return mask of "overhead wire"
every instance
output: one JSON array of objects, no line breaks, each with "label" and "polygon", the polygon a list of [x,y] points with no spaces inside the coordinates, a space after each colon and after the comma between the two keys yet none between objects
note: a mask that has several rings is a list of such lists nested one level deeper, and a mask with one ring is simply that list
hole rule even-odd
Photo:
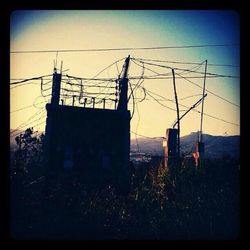
[{"label": "overhead wire", "polygon": [[[202,113],[205,115],[212,118],[222,121],[226,123],[231,124],[236,126],[240,126],[239,124],[233,123],[220,118],[206,113]],[[189,107],[180,103],[179,102],[179,106],[189,109]],[[166,98],[158,94],[154,93],[155,95],[156,95],[164,99]],[[192,109],[192,111],[200,113],[200,111],[195,109]],[[147,90],[147,92],[150,92],[153,93],[152,91]],[[172,109],[175,111],[177,110]],[[148,94],[150,93],[148,93],[146,93]],[[168,108],[169,110],[169,107]]]},{"label": "overhead wire", "polygon": [[134,90],[139,87],[141,87],[139,86],[143,83],[144,79],[143,78],[145,70],[144,64],[143,63],[141,77],[139,79],[137,83],[133,89],[131,89],[131,92],[128,98],[128,102],[130,99],[131,95],[132,95]]},{"label": "overhead wire", "polygon": [[[193,65],[197,65],[201,63],[199,62],[184,62],[176,61],[160,60],[152,59],[140,58],[136,58],[132,57],[131,59],[146,61],[160,62],[164,62],[169,63],[176,64]],[[239,65],[235,65],[223,64],[217,64],[210,63],[206,64],[209,66],[228,67],[240,67]]]},{"label": "overhead wire", "polygon": [[142,47],[118,48],[108,48],[88,49],[67,49],[47,50],[36,50],[10,51],[11,54],[26,53],[51,53],[58,52],[62,53],[71,52],[94,52],[111,51],[115,51],[134,50],[149,50],[168,49],[182,49],[197,48],[216,47],[225,47],[240,46],[237,44],[201,44],[199,45],[190,45],[170,46],[162,46],[146,47]]},{"label": "overhead wire", "polygon": [[52,76],[52,74],[48,74],[50,75],[46,75],[35,77],[22,80],[10,83],[10,85],[13,85],[22,83],[33,80],[37,80],[42,78],[45,77]]},{"label": "overhead wire", "polygon": [[26,82],[24,83],[17,84],[13,86],[10,86],[10,90],[16,89],[18,87],[27,86],[28,85],[35,84],[35,85],[38,83],[34,82],[28,82],[30,83]]},{"label": "overhead wire", "polygon": [[[33,104],[22,108],[21,108],[11,111],[10,112],[10,113],[14,113],[20,111],[33,107],[35,106]],[[40,102],[38,104],[44,103],[44,101]]]},{"label": "overhead wire", "polygon": [[[24,131],[20,131],[22,132],[19,132],[15,134],[10,136],[12,138],[15,136],[17,136],[23,133],[24,133]],[[40,123],[35,125],[38,126],[45,123],[45,121],[43,121]],[[39,117],[38,121],[40,119]],[[31,124],[30,122],[29,126]],[[41,133],[43,133],[42,131]],[[36,119],[36,121],[37,121],[37,120]],[[35,121],[34,120],[34,122],[35,122]]]},{"label": "overhead wire", "polygon": [[[132,59],[131,59],[137,66],[142,67],[143,67],[149,71],[150,71],[156,75],[151,76],[147,76],[147,77],[164,76],[169,76],[173,74],[171,72],[167,73],[160,73],[153,70],[147,67],[145,67],[145,66],[143,62],[144,61],[139,61],[143,66],[137,63],[136,60]],[[185,74],[190,73],[190,71],[194,72],[198,72],[196,71],[203,65],[205,61],[204,61],[200,63],[187,71],[187,69],[183,69],[183,72],[179,73],[181,74]],[[171,68],[172,67],[168,68],[171,69]],[[172,77],[171,78],[172,80]]]},{"label": "overhead wire", "polygon": [[13,133],[18,130],[18,129],[23,127],[23,125],[24,127],[26,123],[37,115],[43,111],[39,110],[37,112],[30,117],[24,122],[19,125],[16,129],[10,132],[11,133]]},{"label": "overhead wire", "polygon": [[[146,95],[148,95],[161,105],[173,111],[175,111],[175,109],[173,109],[161,103],[158,99],[153,96],[152,91],[151,93],[143,87],[140,86],[144,79],[166,79],[166,77],[162,77],[162,78],[157,77],[153,78],[152,76],[150,77],[144,76],[144,71],[141,76],[137,77],[131,77],[130,79],[134,80],[138,79],[138,83],[133,86],[135,86],[132,90],[132,85],[130,85],[131,89],[130,97],[129,98],[132,96],[134,91],[139,88],[142,88],[144,92],[144,97],[142,100],[143,102],[146,98]],[[106,81],[108,82],[105,87],[106,88],[108,89],[106,95],[105,93],[105,98],[108,94],[109,96],[108,90],[113,86],[107,86],[112,84],[111,83],[111,82],[115,82],[115,78],[95,78],[98,76],[103,72],[110,67],[114,65],[116,65],[116,67],[119,74],[117,63],[125,58],[116,61],[105,68],[92,78],[87,78],[77,77],[66,75],[68,79],[69,78],[87,81],[102,81],[103,83]],[[53,75],[51,74],[49,75],[48,75],[26,79],[19,81],[11,83],[11,85],[15,85],[22,84],[26,83],[27,81],[43,79],[41,78]],[[179,70],[183,72],[205,74],[202,72],[198,72],[193,70],[200,66],[201,66],[201,64],[196,66],[191,69],[187,69],[175,68],[173,69]],[[146,64],[154,66],[158,66],[171,69],[174,67],[169,67],[164,65],[152,64],[145,62],[146,61],[135,59],[140,62],[143,66],[139,65],[142,67],[146,68],[144,64]],[[201,88],[202,87],[197,84],[196,84],[191,81],[187,79],[191,78],[198,78],[196,77],[184,77],[182,74],[184,73],[176,73],[179,77],[187,80],[200,87]],[[230,76],[211,73],[206,73],[211,75],[206,76],[209,77],[233,77],[235,76]],[[206,89],[207,92],[212,94],[234,105],[239,107],[239,105],[235,104],[216,94]],[[232,124],[239,126],[238,124],[232,123],[211,115],[203,113],[206,115],[212,118],[216,119]],[[101,87],[99,82],[95,84],[92,84],[91,87]],[[159,75],[163,75],[148,68],[146,69],[149,70],[153,72],[154,74]],[[135,98],[133,95],[134,107],[134,109],[136,104],[135,102]],[[99,94],[100,96],[100,92],[98,93],[94,93],[89,92],[89,94]],[[174,100],[170,100],[163,97],[164,99],[165,100],[174,102],[172,101]],[[188,107],[184,105],[180,105],[187,108],[189,108]],[[132,58],[134,63],[136,63],[134,59],[135,58]],[[196,110],[192,110],[195,111],[200,112]],[[130,81],[129,84],[131,84]],[[46,97],[50,95],[45,96]],[[142,81],[141,83],[139,82]]]},{"label": "overhead wire", "polygon": [[[141,62],[145,62],[144,63],[149,65],[154,66],[170,69],[185,71],[193,73],[201,74],[204,75],[204,72],[194,71],[189,69],[185,69],[181,68],[173,67],[168,66],[159,64],[151,63],[143,61],[137,60],[137,61]],[[240,78],[239,76],[225,75],[219,74],[208,72],[205,74],[208,76],[222,77],[235,78]]]},{"label": "overhead wire", "polygon": [[[219,95],[214,93],[207,89],[205,89],[206,91],[207,92],[227,102],[237,107],[240,107],[240,105],[234,103],[224,98]],[[194,85],[202,89],[203,88],[199,85],[195,83],[187,78],[183,76],[180,77],[182,78]],[[180,76],[177,72],[176,74]]]},{"label": "overhead wire", "polygon": [[[16,132],[22,128],[26,126],[28,126],[33,123],[40,120],[42,115],[43,115],[44,115],[45,111],[46,110],[40,110],[37,112],[25,122],[21,124],[18,128],[10,132],[11,136],[10,134],[10,137],[13,137],[21,133],[19,133],[19,132],[15,134],[15,132]],[[29,119],[30,120],[39,114],[41,113],[43,114],[39,117],[39,118],[35,120],[28,123]]]},{"label": "overhead wire", "polygon": [[[224,122],[230,124],[237,126],[241,126],[239,124],[233,123],[220,118],[206,113],[202,113],[207,116]],[[148,95],[150,95],[150,93],[163,99],[167,101],[173,102],[174,104],[174,101],[170,99],[166,98],[163,96],[149,90],[145,89]],[[157,99],[153,97],[153,99],[159,103],[161,105],[166,107],[166,108],[176,112],[176,110],[164,105],[157,100]],[[180,103],[179,102],[179,106],[183,107],[187,109],[191,108],[187,106]],[[195,109],[192,109],[192,111],[200,113],[201,112]],[[184,111],[183,109],[182,111]]]},{"label": "overhead wire", "polygon": [[157,139],[162,138],[162,139],[165,137],[159,137],[161,136],[157,137],[151,137],[139,134],[135,132],[130,130],[130,133],[134,134],[138,136],[150,139]]},{"label": "overhead wire", "polygon": [[[207,92],[227,102],[235,106],[240,107],[240,106],[222,97],[217,94],[216,94],[211,91],[207,89],[206,90]],[[177,75],[181,78],[185,79],[191,83],[199,87],[199,88],[203,88],[201,86],[188,79],[189,78],[191,77],[185,77],[181,74],[180,73],[176,73],[176,75]],[[190,71],[194,72],[192,70],[188,70],[188,71],[192,72]],[[205,62],[200,63],[202,64]],[[171,67],[166,67],[169,68]],[[176,69],[175,67],[174,69]]]}]

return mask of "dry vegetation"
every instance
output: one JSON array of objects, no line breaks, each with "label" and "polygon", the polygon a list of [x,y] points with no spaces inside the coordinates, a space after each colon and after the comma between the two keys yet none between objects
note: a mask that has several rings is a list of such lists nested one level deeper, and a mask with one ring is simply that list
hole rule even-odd
[{"label": "dry vegetation", "polygon": [[41,158],[43,147],[43,137],[33,137],[32,131],[27,131],[21,146],[22,151],[17,150],[13,153],[11,163],[11,236],[20,239],[236,239],[239,235],[239,160],[230,158],[215,160],[206,160],[203,168],[195,169],[192,161],[185,161],[180,170],[174,172],[175,166],[166,171],[155,171],[155,163],[151,162],[139,166],[131,172],[131,185],[128,195],[124,195],[117,191],[114,185],[96,179],[94,174],[88,178],[75,171],[67,172],[63,171],[53,176],[48,176]]}]

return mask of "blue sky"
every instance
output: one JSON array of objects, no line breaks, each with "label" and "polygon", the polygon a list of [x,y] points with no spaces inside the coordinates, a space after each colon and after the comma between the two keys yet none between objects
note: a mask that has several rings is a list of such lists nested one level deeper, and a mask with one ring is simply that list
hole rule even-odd
[{"label": "blue sky", "polygon": [[[139,10],[128,11],[124,10],[118,11],[54,11],[17,11],[12,13],[10,26],[11,30],[11,51],[24,50],[68,49],[83,49],[133,47],[173,46],[211,44],[240,44],[240,26],[238,13],[230,11],[201,11],[195,10],[191,11]],[[58,60],[62,60],[65,67],[70,69],[71,75],[92,76],[113,62],[124,57],[129,54],[134,57],[183,62],[201,62],[207,59],[209,64],[219,64],[240,65],[240,46],[230,46],[228,47],[218,47],[183,49],[99,52],[73,53],[59,53]],[[150,101],[138,104],[139,115],[137,111],[131,123],[132,129],[136,129],[138,133],[150,136],[160,136],[172,123],[177,115]],[[11,54],[11,78],[26,78],[51,73],[55,54]],[[207,80],[207,89],[237,104],[240,104],[240,80],[236,78],[216,78]],[[209,94],[205,103],[205,112],[232,122],[239,124],[239,109]],[[40,98],[39,87],[34,84],[17,88],[11,91],[11,109],[15,110],[32,104],[35,98]],[[239,127],[205,117],[204,122],[204,131],[211,134],[239,134]],[[145,87],[167,98],[173,98],[172,84],[171,80],[161,81],[145,81]],[[182,124],[182,135],[195,131],[199,128],[199,115],[191,112]],[[17,127],[37,111],[33,109],[14,113],[11,117],[11,127]],[[181,98],[191,94],[198,94],[202,91],[193,87],[186,82],[178,80],[177,85],[178,93]],[[239,76],[239,67],[222,67],[208,66],[208,72],[230,75]],[[131,64],[129,75],[140,74],[140,69]],[[197,99],[193,98],[183,102],[188,106],[192,105]],[[109,75],[115,75],[115,71],[111,69]],[[162,69],[152,68],[162,74]],[[202,86],[202,80],[195,82]],[[186,69],[192,67],[185,65]],[[43,126],[37,128],[43,130]],[[201,71],[205,70],[201,67]]]}]

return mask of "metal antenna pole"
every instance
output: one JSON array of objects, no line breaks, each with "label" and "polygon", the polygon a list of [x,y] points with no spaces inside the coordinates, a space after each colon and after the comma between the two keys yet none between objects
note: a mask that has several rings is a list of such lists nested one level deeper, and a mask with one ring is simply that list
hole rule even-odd
[{"label": "metal antenna pole", "polygon": [[58,52],[57,50],[56,56],[55,65],[55,69],[57,69],[57,60],[58,56]]},{"label": "metal antenna pole", "polygon": [[175,96],[176,105],[177,111],[177,116],[178,132],[177,144],[178,156],[178,160],[180,157],[180,124],[179,109],[177,94],[175,80],[175,76],[174,69],[172,69],[173,79],[174,92]]},{"label": "metal antenna pole", "polygon": [[203,95],[202,95],[203,97],[202,101],[201,116],[200,132],[200,135],[199,142],[202,142],[202,133],[203,117],[204,104],[205,88],[206,79],[207,65],[207,59],[205,62],[205,73],[204,78],[203,91]]},{"label": "metal antenna pole", "polygon": [[61,61],[61,66],[60,71],[61,75],[62,73],[63,61]]}]

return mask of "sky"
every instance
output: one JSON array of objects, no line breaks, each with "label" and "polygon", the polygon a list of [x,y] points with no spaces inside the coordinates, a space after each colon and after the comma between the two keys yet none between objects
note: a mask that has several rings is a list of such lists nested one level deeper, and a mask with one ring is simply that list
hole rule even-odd
[{"label": "sky", "polygon": [[[201,98],[205,65],[204,61],[208,60],[207,72],[231,77],[206,78],[207,95],[204,104],[203,130],[204,133],[215,135],[240,135],[240,26],[238,13],[232,11],[198,10],[109,10],[64,11],[50,10],[21,10],[12,12],[10,23],[10,52],[16,51],[81,50],[108,48],[139,48],[152,47],[206,45],[226,44],[231,46],[160,49],[148,50],[91,51],[40,53],[10,53],[10,83],[25,79],[52,74],[55,60],[59,69],[63,61],[62,71],[69,75],[90,78],[111,64],[119,61],[97,76],[105,78],[117,78],[122,68],[125,59],[129,54],[132,58],[168,61],[164,62],[148,61],[146,62],[168,66],[164,68],[144,63],[144,76],[151,76],[156,74],[169,74],[167,79],[145,79],[141,84],[158,102],[153,99],[148,93],[145,97],[142,88],[135,89],[135,106],[131,97],[128,106],[133,115],[131,122],[131,131],[137,134],[151,137],[164,136],[166,129],[171,127],[176,119],[172,73],[171,68],[179,68],[174,71],[184,77],[176,77],[176,88],[180,105],[180,115]],[[10,129],[22,129],[33,126],[36,131],[44,131],[46,115],[45,104],[50,101],[49,89],[44,98],[41,94],[41,80],[33,80],[22,84],[10,85]],[[200,130],[200,116],[198,112],[190,111],[180,122],[180,130],[181,136]],[[130,61],[128,77],[141,76],[143,72],[142,64],[138,61]],[[203,74],[190,73],[182,69],[197,70]],[[129,80],[132,85],[137,84],[139,79]],[[189,62],[201,63],[200,65],[182,64]],[[70,105],[71,100],[65,100],[65,104]],[[187,78],[198,75],[203,77],[197,78]],[[135,134],[131,133],[131,138],[135,138]],[[196,109],[201,111],[201,104]],[[214,95],[220,95],[224,100]],[[181,62],[179,64],[169,62]]]}]

